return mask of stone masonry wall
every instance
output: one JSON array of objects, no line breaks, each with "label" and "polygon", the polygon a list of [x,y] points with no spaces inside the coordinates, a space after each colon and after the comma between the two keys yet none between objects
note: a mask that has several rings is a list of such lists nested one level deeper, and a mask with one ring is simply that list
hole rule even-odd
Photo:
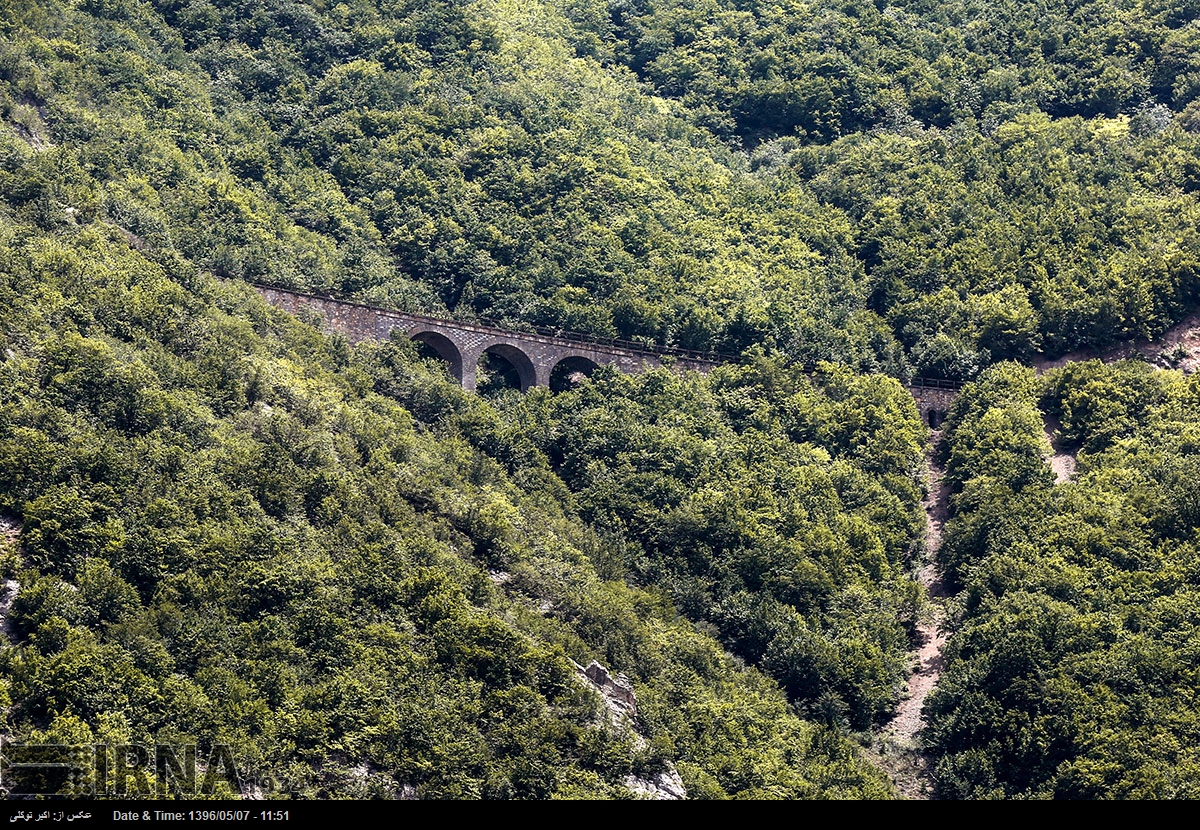
[{"label": "stone masonry wall", "polygon": [[[531,333],[507,331],[487,326],[400,313],[271,287],[257,286],[259,293],[270,303],[294,315],[306,308],[320,315],[327,330],[340,333],[353,343],[368,340],[386,340],[396,328],[406,335],[429,343],[442,352],[456,378],[468,389],[474,390],[477,363],[484,352],[491,350],[510,360],[521,375],[522,390],[535,385],[548,387],[552,370],[562,360],[574,357],[583,358],[599,365],[611,365],[627,373],[638,373],[661,365],[660,356],[648,351],[636,351],[603,344],[575,341]],[[958,393],[952,389],[915,385],[906,388],[914,397],[923,420],[932,427],[940,425]],[[681,356],[673,359],[676,368],[709,371],[715,363]],[[455,353],[446,354],[448,342]]]},{"label": "stone masonry wall", "polygon": [[[481,355],[490,350],[513,362],[521,377],[522,390],[534,385],[548,386],[553,368],[567,358],[581,358],[597,365],[611,365],[627,373],[641,372],[662,365],[661,356],[649,350],[640,351],[607,344],[571,340],[532,333],[508,331],[488,326],[401,313],[265,286],[255,286],[260,294],[270,303],[294,315],[306,308],[319,314],[327,331],[341,333],[354,343],[370,339],[385,340],[398,328],[407,336],[428,343],[441,353],[464,388],[474,389],[476,368]],[[686,356],[672,357],[676,368],[709,371],[716,363]]]},{"label": "stone masonry wall", "polygon": [[907,389],[913,396],[917,404],[918,409],[923,420],[932,427],[937,427],[945,417],[958,394],[958,390],[917,386],[911,386]]}]

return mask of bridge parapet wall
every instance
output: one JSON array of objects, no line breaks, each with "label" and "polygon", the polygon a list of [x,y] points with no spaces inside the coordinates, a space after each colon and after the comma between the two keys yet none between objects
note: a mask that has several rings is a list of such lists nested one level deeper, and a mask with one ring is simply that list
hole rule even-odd
[{"label": "bridge parapet wall", "polygon": [[[321,317],[327,330],[342,334],[352,343],[378,338],[381,321],[379,311],[370,307],[346,303],[326,298],[307,295],[271,287],[255,286],[261,296],[273,305],[293,314],[298,314],[305,309],[317,312]],[[384,332],[382,336],[386,339],[388,332]]]}]

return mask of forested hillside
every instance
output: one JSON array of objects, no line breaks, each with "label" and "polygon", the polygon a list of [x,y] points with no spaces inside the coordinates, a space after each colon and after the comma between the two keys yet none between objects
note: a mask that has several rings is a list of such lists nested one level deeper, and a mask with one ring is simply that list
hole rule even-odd
[{"label": "forested hillside", "polygon": [[[936,783],[943,796],[1189,796],[1196,790],[1189,554],[1195,546],[1194,380],[1139,364],[1078,364],[1038,378],[1021,363],[1161,333],[1200,304],[1200,8],[1186,4],[612,2],[196,0],[0,0],[0,519],[14,530],[1,559],[11,601],[0,658],[4,735],[37,741],[231,744],[252,775],[304,796],[624,797],[675,768],[691,797],[886,797],[893,791],[855,747],[895,709],[926,598],[912,575],[923,554],[922,460],[929,435],[901,382],[915,375],[970,381],[946,428],[948,477],[957,494],[942,553],[956,594],[948,673],[928,709]],[[566,392],[466,394],[403,340],[354,346],[267,307],[241,280],[299,288],[409,311],[724,352],[739,359],[706,375],[599,371]],[[596,661],[631,678],[637,715],[618,719],[574,665]],[[1044,414],[1080,458],[1077,479],[1057,487],[1045,463]]]},{"label": "forested hillside", "polygon": [[[173,279],[115,234],[88,228],[59,241],[11,227],[6,232],[4,361],[0,365],[0,505],[24,522],[19,546],[6,549],[3,567],[21,586],[6,623],[15,644],[0,654],[7,735],[36,741],[229,744],[249,774],[306,796],[620,797],[628,775],[650,778],[673,762],[693,796],[853,797],[886,795],[888,787],[828,725],[869,725],[891,701],[917,601],[901,564],[916,528],[911,457],[922,433],[910,399],[892,380],[831,377],[822,388],[776,362],[681,379],[662,370],[633,380],[613,375],[554,399],[544,391],[492,405],[458,389],[400,341],[353,351],[264,305],[257,295],[177,268]],[[599,661],[631,676],[637,696],[636,732],[611,720],[569,661]],[[724,652],[713,637],[782,681],[785,690]],[[880,415],[848,428],[838,413],[873,409]]]},{"label": "forested hillside", "polygon": [[[1194,9],[1144,10],[1135,58],[1128,12],[1098,4],[1028,20],[1021,34],[986,23],[975,8],[742,10],[657,8],[567,9],[577,23],[538,3],[341,4],[331,9],[301,3],[64,5],[7,1],[3,53],[6,193],[27,219],[45,228],[96,220],[122,227],[146,250],[173,249],[210,272],[356,296],[404,309],[439,311],[734,353],[761,342],[803,361],[834,359],[862,369],[969,378],[990,362],[1159,333],[1199,297],[1196,253],[1198,167],[1189,36]],[[702,114],[781,113],[783,98],[808,114],[821,110],[794,91],[823,87],[843,127],[811,130],[789,123],[730,131],[714,128]],[[657,66],[694,66],[680,100],[653,96],[622,61],[654,80]],[[829,85],[830,61],[875,79]],[[1048,54],[1032,67],[1021,57],[1035,32]],[[755,67],[715,57],[722,49],[765,56]],[[889,69],[869,66],[865,54],[890,55]],[[745,93],[702,92],[741,83]],[[658,79],[664,96],[684,83]],[[1083,25],[1095,13],[1106,26]]]},{"label": "forested hillside", "polygon": [[958,0],[875,2],[767,2],[724,0],[601,3],[575,0],[565,7],[578,28],[576,51],[630,67],[662,94],[679,99],[698,120],[720,135],[752,137],[792,134],[821,141],[911,119],[943,129],[966,117],[995,122],[1035,108],[1055,117],[1134,114],[1153,120],[1175,113],[1200,114],[1200,63],[1195,4],[1184,0],[1138,4],[1104,2],[965,2]]},{"label": "forested hillside", "polygon": [[[1195,651],[1200,637],[1197,621],[1197,438],[1200,433],[1200,380],[1130,362],[1108,367],[1093,361],[1056,371],[1041,379],[1011,364],[993,369],[961,396],[949,425],[950,476],[961,490],[941,553],[958,588],[960,627],[951,641],[948,670],[931,702],[930,742],[937,759],[936,778],[945,795],[954,797],[1195,798],[1198,782]],[[1045,464],[1039,398],[1046,411],[1062,418],[1061,436],[1079,453],[1076,480],[1055,486]]]}]

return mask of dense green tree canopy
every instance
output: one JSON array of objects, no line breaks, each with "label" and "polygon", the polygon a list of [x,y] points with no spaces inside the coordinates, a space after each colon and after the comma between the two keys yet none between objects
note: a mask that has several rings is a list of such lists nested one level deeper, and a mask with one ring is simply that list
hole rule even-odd
[{"label": "dense green tree canopy", "polygon": [[[634,380],[610,375],[569,394],[481,399],[461,391],[402,340],[354,349],[268,307],[251,290],[192,274],[185,286],[103,226],[50,237],[9,223],[0,285],[5,337],[0,373],[0,509],[24,523],[18,543],[3,549],[3,568],[21,587],[6,621],[13,642],[0,652],[6,733],[26,740],[231,745],[242,771],[307,796],[628,797],[627,776],[652,776],[673,761],[696,796],[886,796],[888,787],[835,732],[797,717],[824,699],[861,726],[884,714],[893,696],[905,645],[903,615],[915,613],[901,565],[917,526],[912,465],[923,434],[911,403],[894,380],[843,375],[822,388],[775,360],[702,379],[659,371]],[[638,716],[628,728],[613,720],[569,661],[597,660],[629,675],[638,694]],[[761,672],[737,663],[713,637],[783,680],[787,695]],[[846,425],[833,413],[860,405],[874,416]],[[741,625],[758,631],[769,659],[746,642]],[[803,504],[812,497],[827,503],[826,513],[806,517]],[[687,541],[706,522],[710,541],[702,551]],[[765,383],[777,391],[761,402],[743,393]],[[613,485],[630,476],[639,482],[623,496]],[[748,465],[755,455],[776,459],[771,469]],[[801,528],[812,543],[783,536]]]},{"label": "dense green tree canopy", "polygon": [[[942,793],[963,796],[1190,796],[1196,794],[1192,570],[1197,535],[1196,381],[1142,364],[1076,364],[1039,378],[1023,367],[1036,359],[1164,333],[1200,301],[1200,84],[1195,3],[856,3],[658,2],[187,0],[0,0],[0,509],[18,533],[2,552],[4,576],[18,583],[0,659],[5,734],[40,741],[230,744],[246,766],[308,796],[628,797],[628,782],[676,767],[694,796],[875,797],[891,792],[844,736],[882,723],[897,701],[924,593],[910,575],[922,549],[921,460],[927,433],[900,381],[915,375],[968,381],[947,428],[947,477],[956,494],[944,551],[959,626],[927,732]],[[604,370],[561,393],[467,395],[405,341],[353,346],[267,308],[242,280],[337,294],[394,308],[726,352],[739,359],[703,377],[661,370],[629,378]],[[616,721],[571,663],[595,659],[631,678],[639,699],[633,724]],[[1046,464],[1045,416],[1080,462],[1076,480],[1056,486]]]},{"label": "dense green tree canopy", "polygon": [[[987,364],[1159,333],[1196,301],[1197,152],[1188,38],[1195,9],[1118,9],[1107,2],[1044,10],[987,6],[875,7],[568,6],[566,15],[537,3],[340,4],[196,2],[83,6],[11,1],[0,40],[5,192],[23,217],[46,230],[99,220],[119,227],[147,251],[175,251],[211,273],[356,296],[401,308],[472,316],[735,353],[760,342],[808,364],[828,358],[866,370],[970,378]],[[656,97],[624,63],[651,79],[681,70],[680,99]],[[717,121],[748,119],[745,150],[729,145]],[[828,125],[809,129],[784,119],[789,108]],[[737,94],[717,93],[729,74],[746,88]]]},{"label": "dense green tree canopy", "polygon": [[[1131,362],[1110,367],[1091,361],[1036,378],[1010,366],[991,370],[960,399],[950,423],[951,474],[962,488],[943,550],[959,586],[962,619],[949,651],[948,670],[931,699],[928,739],[937,759],[937,783],[947,797],[1194,798],[1198,791],[1196,676],[1193,657],[1196,644],[1197,437],[1200,433],[1200,386],[1197,379]],[[1079,450],[1076,479],[1056,486],[1040,459],[1045,451],[1038,397],[1048,413],[1060,417],[1066,448]],[[975,456],[986,447],[987,461]]]}]

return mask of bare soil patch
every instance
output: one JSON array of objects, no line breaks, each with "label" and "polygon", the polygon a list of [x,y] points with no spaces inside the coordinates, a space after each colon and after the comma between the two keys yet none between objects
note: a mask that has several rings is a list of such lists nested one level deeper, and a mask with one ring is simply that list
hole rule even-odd
[{"label": "bare soil patch", "polygon": [[1052,415],[1043,415],[1044,434],[1053,452],[1047,461],[1056,477],[1056,484],[1061,484],[1070,480],[1073,476],[1077,467],[1076,453],[1067,449],[1063,446],[1059,436],[1060,424],[1059,419]]},{"label": "bare soil patch", "polygon": [[[918,626],[913,672],[908,681],[906,694],[898,705],[894,717],[878,734],[867,754],[873,762],[887,773],[901,796],[910,799],[928,799],[933,794],[928,760],[921,744],[920,733],[925,725],[923,706],[930,692],[936,687],[943,665],[943,654],[948,635],[944,602],[946,595],[937,561],[944,526],[949,517],[949,492],[943,480],[945,470],[938,464],[938,452],[942,439],[941,432],[932,432],[927,451],[927,495],[924,501],[927,523],[925,559],[917,577],[932,599],[932,612]],[[1032,362],[1033,368],[1040,373],[1072,362],[1096,359],[1112,362],[1140,355],[1155,365],[1191,373],[1200,369],[1200,310],[1170,329],[1155,342],[1130,342],[1100,350],[1081,350],[1053,359],[1037,359]],[[1060,423],[1056,417],[1045,416],[1044,431],[1052,452],[1047,460],[1059,484],[1071,480],[1076,470],[1076,454],[1065,448],[1059,438]]]},{"label": "bare soil patch", "polygon": [[1097,359],[1107,362],[1114,362],[1139,354],[1160,366],[1180,369],[1186,373],[1191,373],[1200,368],[1200,311],[1196,311],[1168,330],[1156,341],[1132,341],[1101,349],[1086,349],[1066,354],[1054,359],[1037,358],[1032,361],[1033,368],[1039,373],[1064,366],[1069,363]]}]

